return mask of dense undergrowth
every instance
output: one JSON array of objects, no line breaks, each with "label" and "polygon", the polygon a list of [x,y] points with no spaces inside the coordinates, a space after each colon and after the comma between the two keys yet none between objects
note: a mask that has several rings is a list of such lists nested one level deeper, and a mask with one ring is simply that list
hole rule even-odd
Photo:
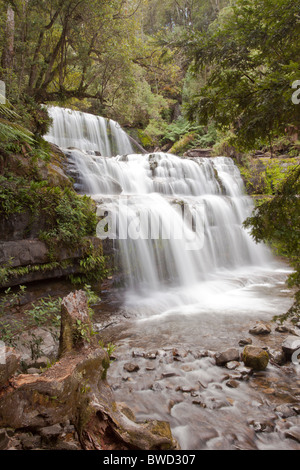
[{"label": "dense undergrowth", "polygon": [[[25,127],[19,114],[8,105],[0,105],[0,173],[0,216],[5,219],[25,213],[29,214],[28,231],[31,225],[39,221],[41,228],[38,234],[38,238],[47,244],[49,251],[49,263],[15,268],[9,265],[0,267],[0,284],[7,282],[12,277],[40,270],[50,270],[60,267],[64,269],[71,260],[60,261],[58,254],[61,249],[70,250],[70,259],[72,251],[80,251],[82,255],[78,262],[77,274],[72,277],[74,282],[79,283],[100,280],[106,275],[105,261],[101,246],[93,244],[90,238],[95,236],[97,223],[96,206],[90,197],[78,195],[74,190],[71,183],[66,177],[61,179],[52,177],[53,169],[61,165],[62,156],[42,138],[39,132],[45,132],[50,122],[43,108],[36,107],[35,118],[31,123],[31,130]],[[29,120],[25,118],[25,124]]]}]

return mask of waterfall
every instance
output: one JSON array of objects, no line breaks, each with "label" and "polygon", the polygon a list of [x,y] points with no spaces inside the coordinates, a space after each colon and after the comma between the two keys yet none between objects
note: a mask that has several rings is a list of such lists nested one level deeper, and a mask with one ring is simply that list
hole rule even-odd
[{"label": "waterfall", "polygon": [[95,152],[101,155],[109,157],[118,154],[134,153],[128,136],[118,123],[112,120],[90,114],[53,106],[47,108],[50,116],[54,121],[45,139],[63,148],[75,147],[83,151],[92,153]]},{"label": "waterfall", "polygon": [[79,174],[78,188],[83,193],[91,195],[99,204],[101,215],[107,215],[100,226],[98,234],[104,239],[108,235],[102,229],[109,224],[109,236],[118,241],[122,265],[129,287],[133,290],[157,291],[165,286],[195,286],[199,281],[208,280],[213,273],[223,269],[231,270],[246,266],[257,266],[265,264],[271,258],[268,250],[262,245],[256,245],[242,224],[253,208],[251,199],[245,195],[243,182],[238,169],[232,159],[223,157],[186,159],[171,154],[159,153],[145,155],[135,154],[108,158],[91,155],[87,155],[73,149],[70,153],[70,163],[76,174]]},{"label": "waterfall", "polygon": [[[252,286],[257,282],[249,273],[261,269],[269,269],[274,258],[263,244],[256,244],[243,226],[243,222],[253,211],[253,201],[247,196],[239,170],[232,159],[224,157],[202,158],[185,158],[161,152],[150,154],[134,154],[128,136],[117,123],[88,114],[50,106],[50,113],[53,118],[53,125],[46,138],[64,149],[69,157],[69,170],[76,181],[75,188],[79,193],[90,195],[98,205],[98,214],[101,219],[97,232],[100,238],[112,238],[117,246],[123,275],[127,286],[127,297],[139,295],[142,299],[154,297],[156,293],[162,293],[163,298],[171,297],[171,305],[180,292],[180,305],[187,304],[195,299],[205,305],[205,297],[212,300],[215,292],[234,291],[233,283],[242,287],[249,282]],[[244,274],[241,282],[238,274],[242,270]]]}]

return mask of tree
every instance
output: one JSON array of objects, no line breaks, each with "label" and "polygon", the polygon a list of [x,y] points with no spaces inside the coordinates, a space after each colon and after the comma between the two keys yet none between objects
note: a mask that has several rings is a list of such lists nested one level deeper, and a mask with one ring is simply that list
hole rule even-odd
[{"label": "tree", "polygon": [[[300,198],[299,200],[300,188],[300,165],[298,165],[283,182],[274,198],[264,203],[257,208],[252,216],[247,219],[244,224],[246,228],[250,228],[252,235],[257,243],[263,241],[271,244],[275,249],[277,253],[288,258],[295,271],[289,278],[289,284],[300,289]],[[300,290],[297,292],[297,300],[300,301]]]},{"label": "tree", "polygon": [[242,148],[253,148],[259,141],[270,142],[273,136],[282,134],[290,125],[299,130],[300,120],[300,107],[292,104],[292,84],[300,75],[299,23],[298,6],[291,0],[238,0],[220,12],[216,21],[210,24],[207,32],[191,31],[185,38],[184,49],[193,61],[193,72],[205,82],[187,105],[188,116],[192,119],[197,119],[204,125],[212,118],[221,129],[234,129],[236,141]]}]

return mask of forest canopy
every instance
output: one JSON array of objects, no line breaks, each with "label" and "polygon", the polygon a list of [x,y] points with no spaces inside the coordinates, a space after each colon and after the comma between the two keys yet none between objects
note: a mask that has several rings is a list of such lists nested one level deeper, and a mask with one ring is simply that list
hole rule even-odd
[{"label": "forest canopy", "polygon": [[[170,133],[170,126],[180,118],[193,123],[203,127],[206,133],[209,125],[224,132],[230,131],[233,144],[246,150],[270,142],[275,138],[299,127],[300,108],[292,103],[292,85],[299,77],[299,14],[297,3],[289,0],[169,0],[162,2],[155,0],[14,0],[1,0],[0,5],[1,18],[0,22],[1,78],[7,85],[7,97],[13,104],[26,103],[28,107],[43,103],[62,104],[114,118],[124,126],[145,130],[152,139],[161,145],[166,134]],[[209,144],[217,139],[208,139]]]}]

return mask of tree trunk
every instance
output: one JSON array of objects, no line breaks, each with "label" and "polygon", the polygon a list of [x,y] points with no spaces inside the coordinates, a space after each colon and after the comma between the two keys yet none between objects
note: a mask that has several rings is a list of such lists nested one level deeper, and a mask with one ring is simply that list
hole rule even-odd
[{"label": "tree trunk", "polygon": [[2,59],[1,64],[2,68],[11,71],[13,67],[14,55],[14,40],[15,22],[14,11],[9,3],[7,11],[6,32],[6,39],[2,55]]}]

